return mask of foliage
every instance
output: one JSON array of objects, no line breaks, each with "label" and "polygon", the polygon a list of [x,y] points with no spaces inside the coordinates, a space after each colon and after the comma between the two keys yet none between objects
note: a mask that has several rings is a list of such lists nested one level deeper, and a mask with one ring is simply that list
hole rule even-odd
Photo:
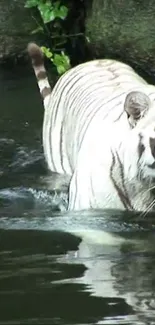
[{"label": "foliage", "polygon": [[41,0],[27,0],[26,3],[25,7],[29,8],[36,7],[37,7],[40,12],[40,13],[45,24],[52,21],[56,18],[59,18],[64,19],[67,17],[68,11],[67,7],[63,5],[61,5],[60,1],[51,2],[50,0],[45,1]]},{"label": "foliage", "polygon": [[42,51],[48,59],[50,59],[51,63],[52,61],[53,63],[57,68],[57,70],[60,75],[67,71],[70,67],[70,61],[68,56],[62,51],[61,50],[61,54],[52,53],[52,52],[49,48],[45,47],[41,47]]},{"label": "foliage", "polygon": [[[37,8],[40,14],[41,19],[41,23],[33,16],[35,20],[37,25],[36,29],[32,31],[32,34],[40,32],[47,34],[52,42],[52,49],[50,49],[45,46],[42,47],[42,50],[45,56],[56,66],[58,74],[62,74],[70,68],[70,60],[68,56],[64,53],[64,49],[60,48],[60,45],[62,45],[66,42],[66,38],[63,34],[61,25],[60,21],[66,19],[68,12],[68,8],[60,3],[62,1],[44,0],[26,0],[25,7],[28,8]],[[57,42],[60,38],[61,42]]]}]

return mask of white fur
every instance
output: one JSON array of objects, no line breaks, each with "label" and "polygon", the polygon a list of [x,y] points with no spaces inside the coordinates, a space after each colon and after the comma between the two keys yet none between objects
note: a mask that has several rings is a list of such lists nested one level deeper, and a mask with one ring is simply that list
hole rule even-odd
[{"label": "white fur", "polygon": [[[155,138],[155,87],[146,83],[146,81],[136,74],[132,68],[122,63],[111,60],[98,60],[86,63],[72,69],[61,77],[53,90],[52,94],[48,97],[45,103],[45,110],[43,130],[43,141],[45,157],[50,170],[60,173],[67,173],[72,177],[69,190],[69,210],[75,210],[95,208],[109,208],[126,209],[124,204],[114,185],[114,181],[118,187],[129,198],[131,205],[130,209],[134,209],[140,211],[144,211],[148,209],[153,200],[150,190],[154,185],[155,170],[149,167],[155,160],[151,152],[149,141],[150,137]],[[149,97],[150,106],[148,110],[145,114],[141,114],[141,120],[132,128],[124,108],[126,96],[133,91],[140,91]],[[142,136],[142,142],[145,149],[140,159],[138,154],[139,138],[140,133]],[[115,160],[111,179],[110,171],[113,161],[113,156]],[[122,178],[122,167],[123,171],[124,181]],[[40,84],[41,89],[44,84]]]},{"label": "white fur", "polygon": [[48,88],[49,87],[49,83],[47,77],[46,79],[42,79],[38,81],[38,83],[40,91],[42,91],[46,86]]}]

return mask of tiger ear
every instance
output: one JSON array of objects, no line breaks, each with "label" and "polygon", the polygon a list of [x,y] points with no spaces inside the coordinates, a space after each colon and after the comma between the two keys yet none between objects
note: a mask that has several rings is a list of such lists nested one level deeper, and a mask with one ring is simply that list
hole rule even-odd
[{"label": "tiger ear", "polygon": [[124,104],[124,108],[127,113],[130,120],[130,123],[134,126],[135,126],[137,121],[142,117],[143,117],[150,107],[151,104],[150,99],[145,93],[138,91],[131,91],[126,97]]}]

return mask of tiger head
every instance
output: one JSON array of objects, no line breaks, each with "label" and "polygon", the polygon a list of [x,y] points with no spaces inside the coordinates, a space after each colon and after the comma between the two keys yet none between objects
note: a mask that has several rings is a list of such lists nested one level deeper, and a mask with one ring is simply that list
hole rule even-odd
[{"label": "tiger head", "polygon": [[[140,181],[145,183],[151,186],[152,183],[155,183],[155,101],[151,101],[149,96],[142,92],[137,91],[133,91],[128,94],[125,100],[124,107],[127,114],[129,122],[131,127],[131,131],[129,136],[127,145],[129,149],[130,154],[131,155],[127,157],[134,163],[132,164],[136,167],[137,173],[137,177]],[[132,176],[135,177],[135,175]]]}]

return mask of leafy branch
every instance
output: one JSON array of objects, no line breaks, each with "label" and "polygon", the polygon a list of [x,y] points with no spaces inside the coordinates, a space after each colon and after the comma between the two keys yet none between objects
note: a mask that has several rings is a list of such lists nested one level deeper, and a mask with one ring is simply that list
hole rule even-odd
[{"label": "leafy branch", "polygon": [[[68,8],[60,3],[62,2],[60,1],[46,0],[26,0],[25,7],[28,8],[36,8],[39,12],[42,21],[42,25],[35,16],[34,18],[37,26],[35,30],[32,31],[32,34],[40,32],[47,33],[50,37],[51,39],[55,39],[60,38],[61,42],[55,42],[55,45],[53,49],[50,49],[45,46],[42,46],[41,48],[45,56],[56,66],[58,74],[60,75],[62,74],[70,68],[70,60],[68,56],[64,53],[64,50],[61,50],[60,54],[54,52],[58,51],[58,47],[66,42],[66,38],[70,36],[64,35],[61,31],[61,27],[59,23],[55,23],[55,21],[60,20],[65,20],[68,14]],[[51,29],[50,31],[51,26],[53,31],[52,36],[51,34]],[[49,27],[49,23],[53,24]]]}]

